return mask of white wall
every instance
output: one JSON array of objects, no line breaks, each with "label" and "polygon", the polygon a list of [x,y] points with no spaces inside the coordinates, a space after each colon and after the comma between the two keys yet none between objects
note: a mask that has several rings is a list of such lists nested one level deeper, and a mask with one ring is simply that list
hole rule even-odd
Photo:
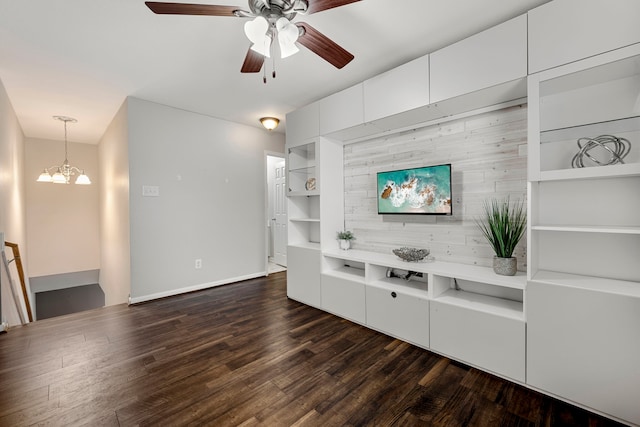
[{"label": "white wall", "polygon": [[[492,197],[501,198],[508,195],[513,199],[526,200],[527,130],[526,106],[517,106],[459,119],[419,129],[348,145],[344,148],[345,180],[345,226],[356,235],[354,248],[390,253],[391,249],[403,246],[427,248],[439,260],[488,266],[492,264],[493,252],[478,230],[474,220],[481,214],[483,201]],[[377,214],[376,172],[440,164],[452,163],[453,217],[433,217],[383,216]],[[518,257],[518,269],[526,270],[526,242],[523,238],[513,255]]]},{"label": "white wall", "polygon": [[99,161],[100,235],[100,276],[99,283],[105,294],[105,305],[111,305],[127,302],[130,291],[130,232],[129,209],[129,171],[128,144],[127,101],[125,101],[106,130],[99,144]]},{"label": "white wall", "polygon": [[[25,256],[28,248],[26,238],[26,225],[24,179],[24,136],[2,82],[0,80],[0,231],[5,232],[5,240],[18,244],[26,277],[28,277],[29,269],[29,263]],[[12,298],[4,268],[0,266],[1,302],[2,320],[12,325],[20,324],[20,320]],[[14,276],[15,283],[19,288],[20,284],[18,278]],[[7,250],[7,255],[11,260],[11,251]]]},{"label": "white wall", "polygon": [[[133,302],[170,295],[265,274],[266,245],[265,238],[265,192],[264,151],[284,152],[284,135],[217,119],[133,98],[128,103],[131,246],[131,296]],[[142,197],[142,186],[159,186],[159,197]],[[202,269],[195,270],[194,265],[196,258],[202,259]]]},{"label": "white wall", "polygon": [[[73,182],[67,185],[61,185],[36,181],[43,168],[61,164],[64,160],[64,140],[47,140],[27,138],[25,142],[25,180],[27,209],[28,251],[27,255],[30,265],[30,277],[34,278],[58,274],[100,269],[99,220],[99,200],[98,149],[96,145],[68,142],[68,159],[70,164],[83,169],[92,181],[91,185],[75,185]],[[73,124],[68,124],[69,138],[73,136]],[[63,126],[60,122],[61,137],[63,134]]]}]

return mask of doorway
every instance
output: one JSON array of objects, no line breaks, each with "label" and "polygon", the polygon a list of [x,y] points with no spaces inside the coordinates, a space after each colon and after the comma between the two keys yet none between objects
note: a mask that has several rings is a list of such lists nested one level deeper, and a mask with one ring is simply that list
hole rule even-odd
[{"label": "doorway", "polygon": [[268,153],[266,156],[266,175],[267,225],[266,236],[267,234],[267,273],[269,274],[286,270],[287,260],[287,214],[286,191],[286,168],[285,159],[281,153]]}]

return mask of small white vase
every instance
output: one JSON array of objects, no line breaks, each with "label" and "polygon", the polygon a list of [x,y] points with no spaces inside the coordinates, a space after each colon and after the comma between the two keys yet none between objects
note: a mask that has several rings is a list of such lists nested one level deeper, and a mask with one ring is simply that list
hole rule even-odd
[{"label": "small white vase", "polygon": [[339,239],[338,240],[340,249],[345,250],[349,250],[351,246],[350,241],[351,240]]}]

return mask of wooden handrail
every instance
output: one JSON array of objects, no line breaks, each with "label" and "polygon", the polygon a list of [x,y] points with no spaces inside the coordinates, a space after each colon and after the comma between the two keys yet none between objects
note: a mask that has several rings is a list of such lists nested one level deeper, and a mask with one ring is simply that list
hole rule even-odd
[{"label": "wooden handrail", "polygon": [[18,245],[19,244],[5,241],[5,245],[11,248],[13,253],[14,258],[13,261],[15,261],[21,285],[22,292],[25,304],[27,311],[29,322],[33,322],[32,312],[29,298],[27,293],[26,286],[25,278]]}]

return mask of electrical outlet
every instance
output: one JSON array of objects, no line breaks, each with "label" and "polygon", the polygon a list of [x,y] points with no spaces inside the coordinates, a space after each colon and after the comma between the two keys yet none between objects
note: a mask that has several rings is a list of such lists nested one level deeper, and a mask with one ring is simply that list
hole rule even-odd
[{"label": "electrical outlet", "polygon": [[195,262],[195,268],[197,269],[201,269],[202,267],[202,259],[196,259]]}]

